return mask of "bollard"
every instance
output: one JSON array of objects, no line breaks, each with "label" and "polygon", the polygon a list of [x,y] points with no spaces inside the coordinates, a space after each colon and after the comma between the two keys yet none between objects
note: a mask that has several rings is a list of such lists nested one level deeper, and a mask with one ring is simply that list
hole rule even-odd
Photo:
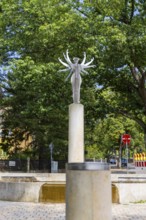
[{"label": "bollard", "polygon": [[27,157],[27,172],[30,172],[30,157]]},{"label": "bollard", "polygon": [[51,161],[51,173],[58,173],[58,161]]},{"label": "bollard", "polygon": [[66,220],[112,220],[112,209],[111,204],[112,206],[111,191],[111,178],[109,166],[107,163],[101,162],[103,163],[97,162],[87,162],[83,163],[68,163],[66,167]]}]

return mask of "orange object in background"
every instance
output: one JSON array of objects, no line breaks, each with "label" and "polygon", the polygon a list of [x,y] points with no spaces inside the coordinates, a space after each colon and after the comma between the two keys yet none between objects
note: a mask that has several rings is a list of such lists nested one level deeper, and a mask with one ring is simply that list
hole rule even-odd
[{"label": "orange object in background", "polygon": [[134,158],[135,166],[138,167],[146,167],[146,153],[144,152],[142,153],[138,153],[134,154]]},{"label": "orange object in background", "polygon": [[137,168],[138,164],[138,154],[136,154],[138,153],[134,154],[134,159],[135,165]]},{"label": "orange object in background", "polygon": [[146,153],[143,153],[144,161],[146,161]]},{"label": "orange object in background", "polygon": [[139,156],[139,160],[142,161],[142,153],[140,153]]}]

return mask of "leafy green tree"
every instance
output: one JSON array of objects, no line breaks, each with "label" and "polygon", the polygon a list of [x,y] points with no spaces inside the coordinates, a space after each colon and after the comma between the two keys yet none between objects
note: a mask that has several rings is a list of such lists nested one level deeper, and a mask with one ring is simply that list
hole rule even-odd
[{"label": "leafy green tree", "polygon": [[125,117],[118,117],[116,118],[111,115],[108,115],[108,117],[103,119],[104,120],[98,120],[98,122],[94,130],[86,135],[90,135],[90,142],[85,144],[87,144],[86,149],[88,153],[86,157],[89,158],[97,158],[95,159],[105,158],[109,159],[109,158],[114,156],[118,156],[119,154],[120,147],[122,147],[122,153],[124,157],[126,155],[125,151],[125,147],[126,147],[121,141],[121,136],[126,132],[128,132],[131,136],[131,142],[129,146],[130,157],[132,158],[134,153],[144,149],[143,134],[142,128],[134,121]]},{"label": "leafy green tree", "polygon": [[[68,96],[68,90],[66,90],[68,86],[64,84],[64,78],[60,79],[59,73],[56,74],[54,64],[49,63],[48,65],[37,65],[28,57],[24,60],[19,60],[12,63],[11,71],[8,74],[8,84],[5,85],[5,90],[7,94],[6,98],[3,101],[3,107],[5,108],[4,115],[4,121],[3,125],[4,129],[3,147],[6,149],[12,146],[24,138],[26,133],[33,138],[30,144],[38,150],[40,150],[39,156],[42,157],[46,154],[45,149],[49,147],[49,143],[53,141],[55,145],[61,145],[61,142],[66,145],[67,133],[67,106],[66,104]],[[18,148],[13,153],[19,152],[19,146],[15,146]],[[56,92],[54,89],[57,84],[57,90]],[[11,134],[7,133],[11,130]],[[6,136],[9,135],[9,138]],[[29,151],[29,144],[28,149]]]},{"label": "leafy green tree", "polygon": [[[122,114],[137,121],[146,133],[146,125],[145,120],[146,110],[145,65],[146,67],[145,58],[146,50],[145,25],[146,21],[145,12],[145,2],[140,0],[136,1],[132,0],[121,1],[115,0],[108,1],[104,0],[100,1],[63,1],[57,0],[47,1],[33,0],[27,1],[3,0],[0,4],[0,27],[1,31],[0,35],[1,55],[0,59],[1,65],[10,65],[10,69],[7,80],[4,76],[2,85],[5,96],[1,105],[5,110],[4,121],[4,126],[9,130],[5,131],[4,138],[11,139],[7,136],[8,131],[19,127],[21,134],[12,136],[15,143],[17,139],[21,139],[26,131],[33,135],[38,150],[41,145],[40,156],[46,154],[44,150],[52,139],[59,139],[58,145],[66,145],[67,136],[67,128],[66,108],[71,99],[71,93],[69,85],[64,83],[65,75],[57,72],[61,68],[58,63],[58,59],[66,49],[69,49],[71,56],[77,56],[82,57],[82,53],[86,50],[89,59],[94,55],[97,67],[88,75],[84,77],[82,88],[82,101],[86,108],[85,123],[86,131],[92,131],[97,121],[98,117],[106,116],[109,112]],[[109,88],[113,101],[111,102],[106,102],[108,98],[103,97],[102,90]],[[97,85],[102,85],[101,94]],[[103,111],[96,115],[103,106]],[[55,127],[59,124],[59,128]]]},{"label": "leafy green tree", "polygon": [[[80,16],[71,6],[63,1],[53,0],[55,1],[41,1],[37,0],[25,1],[26,0],[17,2],[13,0],[9,1],[4,0],[1,4],[1,9],[0,14],[1,20],[2,38],[3,42],[2,46],[1,63],[9,68],[7,76],[2,82],[2,84],[5,96],[0,107],[4,109],[3,120],[3,140],[2,145],[5,150],[9,152],[13,146],[15,155],[20,153],[20,141],[31,136],[33,140],[28,145],[26,151],[30,154],[34,154],[39,155],[40,161],[47,156],[48,148],[50,142],[54,142],[54,157],[67,158],[67,134],[68,126],[67,107],[71,102],[71,89],[69,83],[64,82],[66,77],[64,73],[57,72],[60,68],[58,58],[68,48],[72,56],[77,55],[82,56],[83,52],[86,48],[90,48],[90,39],[83,36],[86,32],[86,27],[85,18]],[[11,2],[11,8],[9,6]]]},{"label": "leafy green tree", "polygon": [[[97,99],[96,111],[103,119],[107,114],[111,113],[115,115],[115,117],[122,115],[128,118],[133,120],[140,125],[143,130],[144,132],[145,130],[145,124],[146,120],[145,116],[141,111],[140,105],[139,105],[137,101],[137,107],[136,104],[136,100],[138,97],[131,94],[131,98],[130,102],[127,96],[123,96],[120,92],[115,92],[108,88],[109,89],[102,89],[98,92]],[[146,147],[146,145],[145,140],[145,136],[143,141]]]},{"label": "leafy green tree", "polygon": [[[146,20],[145,14],[146,10],[146,6],[145,1],[137,0],[139,1],[132,0],[120,1],[116,0],[108,1],[104,0],[102,1],[88,1],[76,2],[76,10],[85,16],[87,22],[90,26],[89,32],[92,36],[94,42],[94,46],[92,49],[95,55],[95,61],[97,65],[97,74],[92,76],[96,83],[102,86],[102,90],[109,88],[113,92],[112,95],[117,97],[114,102],[105,105],[106,110],[118,113],[133,119],[138,122],[143,129],[146,137],[146,88],[145,84],[146,78],[146,36],[146,30],[145,26]],[[97,88],[97,93],[100,91]]]}]

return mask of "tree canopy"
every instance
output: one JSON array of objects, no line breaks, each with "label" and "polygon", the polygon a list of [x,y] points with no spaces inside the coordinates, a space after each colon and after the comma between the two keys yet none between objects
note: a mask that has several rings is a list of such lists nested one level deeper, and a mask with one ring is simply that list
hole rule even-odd
[{"label": "tree canopy", "polygon": [[54,141],[56,146],[56,153],[60,151],[61,145],[65,156],[67,149],[67,136],[68,124],[67,107],[72,101],[70,83],[64,82],[67,73],[61,73],[57,72],[62,68],[57,59],[68,49],[71,57],[77,56],[82,58],[84,50],[89,60],[93,57],[96,68],[88,73],[90,74],[83,77],[83,81],[81,91],[81,101],[85,106],[85,130],[92,130],[97,123],[99,118],[103,118],[112,112],[115,116],[123,115],[136,121],[143,129],[146,134],[146,90],[145,86],[146,74],[146,12],[146,4],[144,0],[127,0],[123,1],[115,0],[108,1],[104,0],[100,1],[76,1],[69,0],[65,1],[55,0],[50,1],[46,0],[23,0],[19,1],[13,0],[3,0],[0,4],[0,44],[1,50],[0,63],[3,70],[0,75],[1,83],[1,87],[0,94],[2,98],[1,107],[4,111],[3,118],[3,147],[8,150],[12,142],[23,139],[26,132],[33,137],[32,143],[40,152],[40,156],[45,155],[45,148],[47,148],[50,142]]},{"label": "tree canopy", "polygon": [[[146,50],[145,46],[146,40],[145,35],[146,27],[145,8],[146,10],[144,1],[136,1],[132,0],[130,1],[112,1],[111,2],[105,1],[99,6],[101,12],[102,18],[100,29],[97,30],[97,42],[99,50],[100,55],[98,68],[97,81],[105,88],[109,87],[114,92],[117,97],[117,108],[113,104],[113,109],[122,114],[132,118],[138,122],[143,128],[145,131],[145,120],[146,110],[145,106],[146,100],[146,95],[145,80],[146,74],[145,70],[146,64],[145,58]],[[99,19],[99,15],[96,10],[93,13],[95,18]]]}]

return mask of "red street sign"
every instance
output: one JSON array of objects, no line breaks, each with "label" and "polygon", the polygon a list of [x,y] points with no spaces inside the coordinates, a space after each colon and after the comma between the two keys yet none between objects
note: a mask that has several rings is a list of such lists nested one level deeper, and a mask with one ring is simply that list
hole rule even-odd
[{"label": "red street sign", "polygon": [[122,135],[122,142],[126,144],[129,144],[131,140],[131,136],[129,134],[126,134]]}]

